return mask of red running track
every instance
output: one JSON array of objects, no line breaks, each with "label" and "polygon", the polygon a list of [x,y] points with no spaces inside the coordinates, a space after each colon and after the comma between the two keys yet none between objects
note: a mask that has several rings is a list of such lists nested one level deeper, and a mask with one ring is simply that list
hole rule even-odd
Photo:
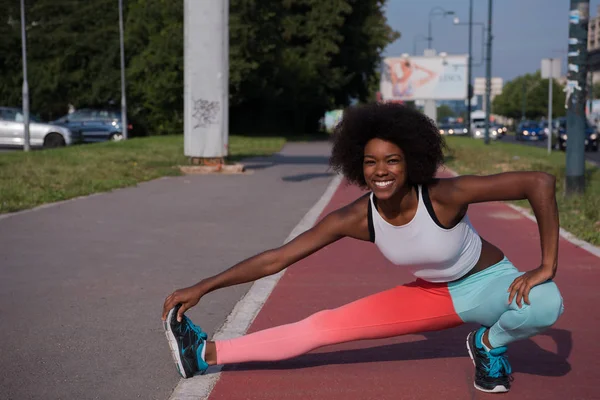
[{"label": "red running track", "polygon": [[[474,325],[466,325],[444,331],[379,340],[367,340],[325,347],[294,359],[267,363],[251,363],[226,366],[209,399],[213,400],[288,399],[368,400],[373,399],[476,399],[500,396],[504,399],[600,399],[597,386],[600,382],[600,345],[598,340],[600,292],[600,259],[561,238],[558,274],[556,280],[564,298],[565,312],[555,326],[542,335],[510,345],[509,354],[515,378],[511,392],[504,395],[492,395],[479,392],[473,386],[474,368],[465,348],[465,338]],[[250,328],[250,332],[297,321],[323,309],[334,308],[364,296],[414,280],[411,275],[386,261],[373,244],[344,238],[290,267],[275,288]],[[472,223],[483,237],[500,247],[519,269],[525,270],[537,267],[540,259],[539,238],[536,224],[503,203],[471,205],[469,213]],[[358,188],[341,184],[322,216],[352,201],[362,193]]]}]

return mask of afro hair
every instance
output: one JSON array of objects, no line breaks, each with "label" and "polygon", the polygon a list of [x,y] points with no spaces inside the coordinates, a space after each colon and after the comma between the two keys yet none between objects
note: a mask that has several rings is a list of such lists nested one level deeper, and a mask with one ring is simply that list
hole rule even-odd
[{"label": "afro hair", "polygon": [[407,183],[411,185],[428,183],[433,179],[438,168],[443,163],[444,157],[443,153],[446,146],[444,139],[434,122],[418,110],[403,105],[390,103],[372,103],[347,108],[344,112],[343,117],[333,131],[333,146],[330,164],[334,171],[343,174],[348,181],[363,188],[367,186],[363,173],[363,162],[364,148],[371,139],[377,138],[396,144],[404,153],[407,165]]}]

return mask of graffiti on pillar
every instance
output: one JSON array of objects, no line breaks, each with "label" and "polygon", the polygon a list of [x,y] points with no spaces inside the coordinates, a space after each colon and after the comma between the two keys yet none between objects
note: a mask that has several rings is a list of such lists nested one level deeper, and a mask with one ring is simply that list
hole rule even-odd
[{"label": "graffiti on pillar", "polygon": [[217,124],[217,116],[220,109],[220,105],[218,101],[210,101],[203,99],[197,99],[192,98],[193,104],[193,118],[195,122],[193,129],[196,129],[200,127],[207,127],[208,125]]}]

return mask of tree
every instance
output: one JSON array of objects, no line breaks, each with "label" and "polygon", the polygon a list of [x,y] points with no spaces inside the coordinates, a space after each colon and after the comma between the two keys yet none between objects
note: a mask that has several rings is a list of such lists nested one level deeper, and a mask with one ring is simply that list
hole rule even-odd
[{"label": "tree", "polygon": [[[230,129],[234,132],[299,132],[316,129],[317,123],[326,110],[346,106],[352,101],[366,101],[376,89],[378,81],[378,67],[383,49],[400,35],[387,26],[383,10],[386,0],[230,0]],[[117,3],[113,0],[89,0],[83,3],[70,0],[27,0],[29,77],[32,108],[47,118],[55,118],[66,112],[68,104],[97,107],[118,106],[120,102],[120,59]],[[124,11],[128,110],[136,119],[145,121],[154,134],[182,132],[183,123],[183,1],[151,0],[128,0]],[[0,94],[6,103],[19,106],[21,97],[20,14],[18,3],[12,0],[0,0],[0,8],[4,12],[0,25],[1,49],[4,63],[0,66]]]},{"label": "tree", "polygon": [[[492,106],[493,113],[516,119],[520,119],[523,115],[523,105],[525,102],[525,113],[524,117],[527,119],[537,119],[543,117],[547,117],[548,109],[548,79],[542,79],[539,71],[533,74],[528,74],[516,78],[505,85],[501,94],[495,97]],[[562,87],[555,79],[553,82],[553,117],[565,116],[565,95]]]},{"label": "tree", "polygon": [[126,27],[126,52],[130,54],[127,71],[128,93],[129,97],[128,106],[131,114],[135,116],[154,134],[170,134],[183,131],[183,82],[184,78],[183,43],[183,2],[164,0],[138,0],[130,2]]},{"label": "tree", "polygon": [[[118,101],[120,97],[119,74],[119,41],[118,24],[113,22],[118,19],[118,9],[111,0],[90,0],[84,3],[74,2],[70,0],[39,0],[26,2],[28,63],[28,76],[31,108],[49,119],[66,112],[69,102],[77,106],[97,105]],[[0,6],[8,11],[8,18],[19,23],[12,25],[9,39],[12,44],[5,54],[10,59],[17,59],[18,70],[12,69],[2,76],[2,90],[13,105],[20,105],[22,76],[20,57],[21,47],[20,40],[20,9],[17,2],[12,2],[18,6],[4,8],[5,3]],[[15,35],[19,39],[18,46],[14,39]]]},{"label": "tree", "polygon": [[450,117],[454,117],[455,113],[450,106],[446,105],[447,104],[443,104],[437,107],[437,117],[438,121],[441,121],[446,119]]},{"label": "tree", "polygon": [[600,98],[600,83],[596,82],[597,83],[593,83],[593,89],[592,94],[593,92],[593,98],[596,99]]},{"label": "tree", "polygon": [[232,129],[246,131],[252,126],[260,131],[277,130],[303,131],[316,129],[317,122],[326,110],[346,106],[353,99],[363,101],[367,100],[378,83],[377,67],[381,59],[380,55],[384,47],[400,35],[387,26],[383,12],[384,0],[338,0],[327,2],[316,0],[280,0],[244,1],[232,1],[231,14],[231,46]]}]

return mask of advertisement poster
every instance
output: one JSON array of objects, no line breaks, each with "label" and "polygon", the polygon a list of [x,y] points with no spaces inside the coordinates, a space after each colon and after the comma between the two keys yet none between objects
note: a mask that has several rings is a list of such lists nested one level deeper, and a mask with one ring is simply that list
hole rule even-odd
[{"label": "advertisement poster", "polygon": [[408,57],[386,58],[384,61],[381,75],[380,88],[381,96],[383,101],[407,101],[432,99],[437,100],[453,100],[466,98],[467,92],[467,84],[466,80],[467,70],[467,55],[449,55],[447,56],[421,57]]}]

